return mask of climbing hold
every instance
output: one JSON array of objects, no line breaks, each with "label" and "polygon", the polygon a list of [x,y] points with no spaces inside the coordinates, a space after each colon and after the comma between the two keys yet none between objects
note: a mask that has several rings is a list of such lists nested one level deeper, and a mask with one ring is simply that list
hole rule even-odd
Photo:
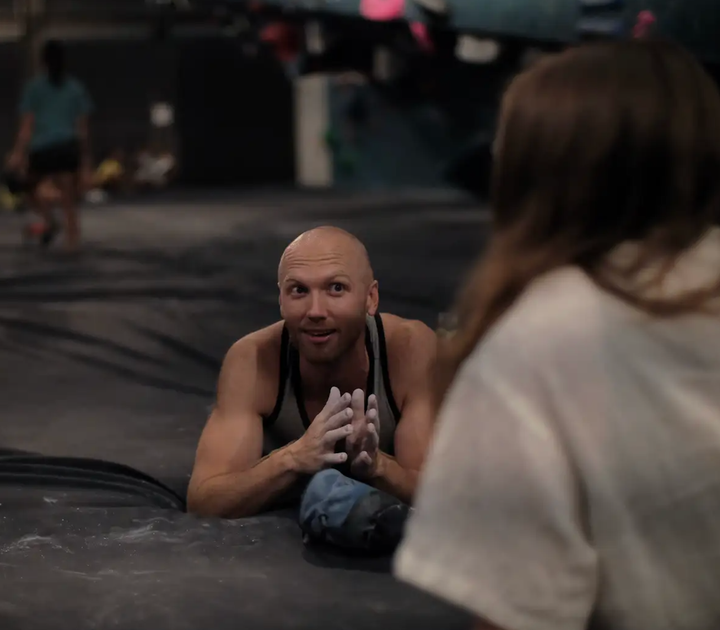
[{"label": "climbing hold", "polygon": [[434,45],[429,33],[427,26],[421,22],[412,22],[410,25],[410,31],[421,49],[427,52],[434,52]]},{"label": "climbing hold", "polygon": [[390,21],[400,19],[405,15],[405,0],[361,0],[360,5],[360,14],[367,19],[377,21]]},{"label": "climbing hold", "polygon": [[446,16],[449,12],[449,4],[447,0],[413,0],[417,5],[429,12],[437,15]]},{"label": "climbing hold", "polygon": [[491,39],[483,39],[470,35],[464,34],[458,37],[455,52],[458,59],[466,63],[481,64],[489,64],[497,60],[500,54],[501,50],[500,44],[496,41]]},{"label": "climbing hold", "polygon": [[600,17],[587,17],[580,20],[577,25],[577,30],[581,35],[599,37],[608,37],[610,38],[622,36],[625,29],[625,25],[622,18],[598,16]]},{"label": "climbing hold", "polygon": [[636,19],[636,22],[633,28],[633,38],[640,39],[648,36],[656,23],[657,19],[652,11],[644,10],[639,13]]},{"label": "climbing hold", "polygon": [[331,150],[335,151],[339,149],[342,143],[341,140],[340,135],[334,127],[329,127],[324,136],[325,143]]}]

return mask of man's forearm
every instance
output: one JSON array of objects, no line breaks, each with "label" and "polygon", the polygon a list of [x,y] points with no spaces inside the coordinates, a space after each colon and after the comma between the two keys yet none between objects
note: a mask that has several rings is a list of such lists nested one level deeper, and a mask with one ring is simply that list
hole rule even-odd
[{"label": "man's forearm", "polygon": [[292,487],[301,477],[296,471],[293,458],[289,446],[273,452],[248,470],[220,475],[202,481],[195,487],[191,484],[188,494],[188,511],[203,516],[215,516],[223,518],[232,519],[254,515],[265,509]]},{"label": "man's forearm", "polygon": [[407,504],[411,504],[417,485],[419,476],[419,472],[403,468],[393,457],[381,452],[378,456],[377,468],[372,480],[372,485],[378,489],[394,496]]}]

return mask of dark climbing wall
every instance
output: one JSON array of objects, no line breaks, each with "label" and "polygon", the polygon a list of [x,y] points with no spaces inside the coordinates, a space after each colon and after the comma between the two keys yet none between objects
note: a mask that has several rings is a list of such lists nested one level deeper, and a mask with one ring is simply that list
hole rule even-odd
[{"label": "dark climbing wall", "polygon": [[[279,64],[270,55],[248,56],[240,42],[230,38],[164,39],[139,39],[67,42],[70,71],[85,84],[95,105],[92,123],[94,151],[98,159],[118,147],[134,153],[154,139],[149,117],[151,105],[159,101],[173,103],[176,111],[175,139],[180,161],[180,180],[186,183],[204,185],[254,185],[292,182],[294,178],[293,105],[291,85]],[[0,68],[8,89],[0,91],[0,139],[3,147],[9,148],[15,133],[17,100],[22,88],[21,49],[17,44],[0,45]]]},{"label": "dark climbing wall", "polygon": [[[135,151],[149,140],[149,105],[155,99],[174,95],[172,58],[162,46],[149,40],[69,41],[67,45],[70,72],[85,84],[96,108],[92,118],[93,149],[98,158],[118,147]],[[5,152],[9,149],[17,130],[17,106],[25,82],[23,49],[16,42],[0,43],[0,74],[3,78],[3,88],[0,92],[0,145]]]},{"label": "dark climbing wall", "polygon": [[186,183],[201,185],[257,185],[294,182],[293,97],[292,84],[275,58],[268,54],[251,55],[239,40],[231,39],[198,39],[179,41],[177,80],[177,131],[181,146],[182,160],[182,178]]},{"label": "dark climbing wall", "polygon": [[[494,126],[500,94],[507,80],[517,69],[516,59],[509,58],[491,66],[474,66],[454,63],[440,66],[437,70],[411,80],[403,80],[397,85],[386,88],[367,86],[356,88],[333,84],[330,91],[331,109],[331,145],[334,149],[334,178],[336,185],[342,188],[375,189],[449,187],[448,169],[480,138],[489,144],[494,134]],[[357,141],[353,146],[348,130],[352,108],[353,90],[360,90],[367,108],[367,120],[358,126]]]},{"label": "dark climbing wall", "polygon": [[656,14],[663,34],[678,41],[708,62],[720,63],[720,2],[716,0],[629,0],[629,6],[634,14],[641,10],[650,9]]},{"label": "dark climbing wall", "polygon": [[127,151],[136,151],[148,142],[150,129],[149,115],[151,103],[156,100],[172,99],[174,71],[172,58],[164,44],[150,40],[134,40],[68,42],[68,60],[73,73],[87,86],[95,105],[92,123],[94,149],[98,158],[116,148],[123,148]]},{"label": "dark climbing wall", "polygon": [[[581,13],[581,0],[449,0],[452,10],[448,19],[449,26],[464,31],[474,31],[494,36],[505,36],[544,41],[573,42],[578,38],[577,28]],[[720,2],[716,0],[607,0],[607,5],[617,5],[618,11],[611,7],[610,14],[621,16],[623,29],[630,29],[635,17],[639,11],[650,9],[657,15],[663,33],[675,39],[707,61],[720,62]],[[349,15],[359,15],[359,0],[334,0],[331,12]],[[296,7],[298,5],[312,9],[318,4],[314,0],[272,0],[273,4]],[[422,12],[411,2],[407,2],[407,15],[410,20],[419,18]]]},{"label": "dark climbing wall", "polygon": [[[330,91],[330,109],[334,132],[331,144],[334,148],[334,184],[341,188],[353,188],[364,190],[416,187],[437,187],[443,185],[442,170],[446,152],[444,146],[435,146],[429,137],[443,133],[447,124],[431,106],[397,104],[369,85],[351,90],[334,85]],[[359,129],[356,142],[351,142],[346,115],[351,99],[357,96],[356,90],[360,92],[368,112],[368,119]]]},{"label": "dark climbing wall", "polygon": [[0,92],[0,146],[3,156],[12,148],[17,128],[17,106],[23,83],[23,61],[22,52],[19,46],[13,43],[1,43],[0,48],[0,72],[3,88]]},{"label": "dark climbing wall", "polygon": [[44,0],[43,8],[49,18],[59,18],[71,16],[81,16],[85,19],[92,17],[96,17],[104,19],[121,18],[132,16],[139,16],[147,14],[148,10],[153,4],[147,0]]}]

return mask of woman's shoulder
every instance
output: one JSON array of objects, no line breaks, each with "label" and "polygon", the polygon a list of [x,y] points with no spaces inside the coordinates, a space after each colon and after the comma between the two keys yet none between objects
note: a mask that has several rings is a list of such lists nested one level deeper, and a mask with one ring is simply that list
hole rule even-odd
[{"label": "woman's shoulder", "polygon": [[537,278],[525,291],[506,314],[498,325],[504,329],[505,334],[519,335],[525,337],[536,337],[540,335],[551,335],[555,333],[568,333],[577,327],[585,330],[592,321],[603,312],[608,299],[613,299],[601,289],[581,270],[575,267],[564,267]]},{"label": "woman's shoulder", "polygon": [[612,297],[606,294],[580,269],[567,267],[549,273],[535,280],[505,314],[496,323],[475,350],[473,359],[481,364],[493,365],[497,367],[504,365],[511,371],[520,368],[519,363],[545,361],[552,363],[563,353],[575,354],[590,351],[600,343],[608,325],[608,320],[615,316],[608,302]]},{"label": "woman's shoulder", "polygon": [[597,286],[579,268],[561,268],[536,279],[500,318],[467,357],[457,377],[469,391],[483,386],[510,395],[521,391],[531,398],[530,393],[542,391],[547,378],[571,383],[580,373],[587,373],[587,365],[597,357],[608,329],[613,326],[604,297]]}]

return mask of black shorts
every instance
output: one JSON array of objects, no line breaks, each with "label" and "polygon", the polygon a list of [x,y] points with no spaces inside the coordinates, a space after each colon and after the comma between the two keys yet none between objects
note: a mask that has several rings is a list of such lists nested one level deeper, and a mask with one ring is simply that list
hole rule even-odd
[{"label": "black shorts", "polygon": [[77,173],[80,168],[80,147],[77,140],[72,140],[43,148],[39,150],[34,151],[29,154],[29,170],[31,177],[38,179],[53,175],[72,173]]}]

